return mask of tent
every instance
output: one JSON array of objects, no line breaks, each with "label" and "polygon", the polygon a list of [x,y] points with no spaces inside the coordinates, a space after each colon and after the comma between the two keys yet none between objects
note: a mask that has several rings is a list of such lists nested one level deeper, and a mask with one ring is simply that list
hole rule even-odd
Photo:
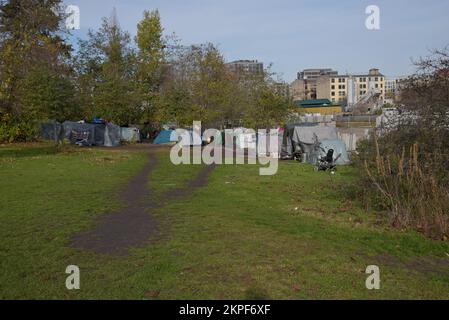
[{"label": "tent", "polygon": [[292,124],[285,127],[282,144],[281,153],[281,158],[292,158],[295,152],[300,151],[301,153],[310,154],[314,152],[314,146],[324,140],[337,140],[337,131],[335,127],[327,127],[312,123],[302,123],[300,124]]},{"label": "tent", "polygon": [[330,140],[326,139],[317,144],[314,148],[312,153],[308,156],[307,162],[315,164],[320,157],[324,157],[330,149],[334,149],[334,159],[338,158],[336,162],[337,165],[345,165],[350,164],[350,160],[348,154],[346,145],[343,140],[338,139],[334,139]]},{"label": "tent", "polygon": [[120,137],[121,141],[132,143],[140,142],[141,141],[140,136],[140,131],[138,128],[132,127],[121,127],[120,130]]},{"label": "tent", "polygon": [[162,144],[179,143],[183,146],[202,146],[202,138],[200,134],[191,130],[184,130],[182,134],[176,136],[176,130],[163,130],[159,134],[154,141],[154,144]]},{"label": "tent", "polygon": [[80,123],[67,121],[62,124],[63,137],[69,140],[72,144],[76,144],[88,146],[106,146],[111,147],[120,145],[120,127],[115,125],[111,123],[101,124]]},{"label": "tent", "polygon": [[62,123],[54,122],[40,123],[41,130],[40,134],[43,139],[48,140],[56,140],[61,141],[65,139],[71,142],[71,143],[86,146],[103,146],[112,147],[120,145],[120,127],[111,123],[83,123],[68,121]]},{"label": "tent", "polygon": [[[172,140],[172,133],[176,132],[173,130],[164,130],[162,131],[161,131],[154,141],[154,144],[159,144],[157,145],[163,144],[167,144],[175,142],[177,142],[177,140]],[[173,137],[174,139],[174,134]]]}]

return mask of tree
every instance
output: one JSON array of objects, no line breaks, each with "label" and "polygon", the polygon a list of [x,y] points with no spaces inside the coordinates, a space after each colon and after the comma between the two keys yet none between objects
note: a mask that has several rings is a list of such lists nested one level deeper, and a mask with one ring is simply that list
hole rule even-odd
[{"label": "tree", "polygon": [[130,44],[130,37],[128,33],[121,30],[115,11],[109,19],[103,18],[102,26],[97,32],[89,31],[87,41],[80,41],[80,47],[77,60],[78,79],[81,98],[84,104],[85,114],[92,117],[94,116],[101,117],[121,125],[127,125],[140,120],[141,112],[141,100],[134,80],[136,72],[136,55]]},{"label": "tree", "polygon": [[266,86],[259,91],[257,99],[251,106],[247,115],[246,122],[250,127],[264,129],[270,129],[279,125],[284,121],[288,113],[288,101],[276,93],[274,87]]},{"label": "tree", "polygon": [[137,29],[136,43],[139,50],[137,58],[137,82],[141,94],[144,113],[144,120],[148,121],[154,118],[159,100],[159,93],[164,71],[165,52],[166,42],[163,36],[163,29],[161,25],[160,16],[158,10],[153,11],[145,11],[143,20],[138,24]]},{"label": "tree", "polygon": [[[48,0],[44,1],[36,0],[23,1],[17,0],[11,0],[0,4],[0,117],[2,121],[2,131],[11,133],[7,140],[26,139],[34,133],[21,130],[14,138],[14,132],[19,132],[13,127],[24,127],[20,123],[52,117],[53,113],[44,103],[38,105],[39,101],[37,101],[30,107],[28,98],[35,92],[39,92],[50,96],[41,96],[40,102],[62,98],[66,100],[67,96],[51,95],[56,89],[42,90],[42,82],[30,79],[36,78],[38,70],[47,75],[57,75],[60,80],[66,84],[66,94],[70,96],[71,76],[71,70],[68,64],[71,52],[71,48],[62,37],[65,31],[62,26],[62,21],[65,17],[61,6],[62,0]],[[59,105],[64,101],[56,101],[52,106]],[[35,113],[36,108],[40,111]]]},{"label": "tree", "polygon": [[21,99],[23,103],[27,108],[28,116],[34,119],[47,120],[54,120],[62,122],[68,119],[75,119],[82,116],[77,104],[75,89],[71,80],[63,74],[57,73],[49,68],[37,66],[26,75],[21,83]]}]

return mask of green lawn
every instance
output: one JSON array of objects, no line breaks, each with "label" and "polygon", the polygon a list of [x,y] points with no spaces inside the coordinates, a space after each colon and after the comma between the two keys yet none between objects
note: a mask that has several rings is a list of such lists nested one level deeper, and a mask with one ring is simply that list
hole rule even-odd
[{"label": "green lawn", "polygon": [[[449,244],[425,239],[418,234],[393,231],[377,220],[372,213],[366,214],[357,201],[344,197],[346,186],[357,178],[353,168],[342,168],[336,176],[314,172],[310,166],[282,161],[278,175],[270,177],[259,176],[257,166],[218,166],[212,174],[207,187],[197,190],[186,198],[170,201],[153,213],[159,221],[158,234],[153,236],[148,246],[132,250],[129,256],[99,255],[70,247],[69,239],[74,234],[93,227],[96,217],[124,205],[116,197],[117,191],[148,161],[145,149],[117,150],[68,148],[56,149],[50,145],[0,146],[0,299],[262,299],[327,299],[332,298],[389,299],[449,299]],[[163,201],[163,195],[173,189],[182,187],[201,170],[201,166],[174,166],[169,162],[168,150],[157,150],[158,164],[148,179],[155,201]],[[381,268],[381,290],[371,292],[365,288],[365,268],[373,263]],[[69,291],[65,288],[66,266],[79,265],[81,272],[81,290]]]}]

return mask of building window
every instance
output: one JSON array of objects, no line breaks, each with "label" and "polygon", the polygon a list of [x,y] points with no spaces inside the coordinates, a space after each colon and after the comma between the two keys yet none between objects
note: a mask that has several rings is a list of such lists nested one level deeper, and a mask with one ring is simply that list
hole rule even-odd
[{"label": "building window", "polygon": [[331,83],[335,83],[335,79],[333,77],[331,80]]},{"label": "building window", "polygon": [[335,96],[335,92],[333,90],[331,93],[331,96]]},{"label": "building window", "polygon": [[332,85],[331,88],[333,91],[335,89],[335,85]]}]

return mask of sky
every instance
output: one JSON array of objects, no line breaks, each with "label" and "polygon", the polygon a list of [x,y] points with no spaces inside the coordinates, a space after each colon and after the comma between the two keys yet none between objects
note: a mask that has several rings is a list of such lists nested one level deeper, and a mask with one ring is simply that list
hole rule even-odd
[{"label": "sky", "polygon": [[[342,73],[365,73],[371,68],[378,68],[388,77],[393,77],[411,74],[414,69],[412,60],[429,54],[429,50],[449,46],[449,0],[369,0],[213,0],[63,0],[66,5],[77,5],[80,9],[81,29],[72,32],[71,40],[75,42],[76,38],[85,38],[88,30],[98,28],[102,17],[109,17],[115,6],[121,27],[134,36],[136,32],[136,25],[142,19],[144,10],[159,9],[163,26],[167,35],[173,33],[186,45],[210,42],[217,45],[227,61],[246,59],[263,61],[265,65],[272,64],[272,71],[278,73],[282,79],[288,82],[295,80],[297,72],[306,68],[332,68]],[[369,15],[364,12],[368,5],[377,5],[380,10],[380,30],[368,30],[364,24]]]}]

